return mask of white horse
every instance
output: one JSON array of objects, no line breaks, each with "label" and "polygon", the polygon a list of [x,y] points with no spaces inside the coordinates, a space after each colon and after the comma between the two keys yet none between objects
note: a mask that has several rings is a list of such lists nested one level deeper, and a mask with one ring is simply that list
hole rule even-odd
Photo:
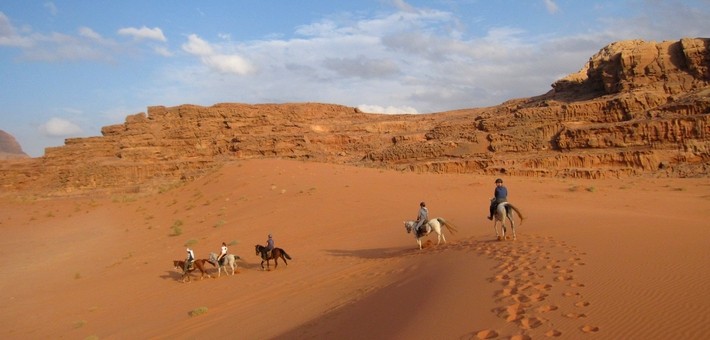
[{"label": "white horse", "polygon": [[[518,208],[507,202],[501,202],[497,207],[495,211],[494,218],[494,223],[493,227],[496,234],[497,240],[505,240],[506,226],[505,222],[506,218],[510,221],[510,223],[513,235],[513,240],[516,240],[517,238],[515,230],[514,213],[517,213],[520,219],[520,225],[522,225],[524,217]],[[501,225],[501,234],[498,233],[497,225],[500,221]],[[507,212],[506,207],[510,207],[510,212]]]},{"label": "white horse", "polygon": [[445,236],[443,235],[441,225],[445,226],[452,234],[456,232],[457,228],[449,222],[445,221],[444,219],[439,217],[430,220],[426,223],[420,227],[420,229],[415,231],[414,228],[416,225],[416,221],[405,221],[404,224],[408,234],[413,232],[420,250],[422,249],[422,245],[421,238],[426,236],[433,231],[437,233],[438,240],[437,245],[441,242],[442,238],[445,244],[446,242]]},{"label": "white horse", "polygon": [[218,277],[220,277],[222,268],[223,266],[226,274],[227,272],[227,267],[231,268],[231,275],[234,275],[236,268],[237,270],[237,265],[236,260],[241,258],[239,256],[232,254],[228,254],[224,256],[222,265],[219,264],[217,260],[217,254],[212,252],[209,256],[209,262],[213,263],[214,265],[218,267]]}]

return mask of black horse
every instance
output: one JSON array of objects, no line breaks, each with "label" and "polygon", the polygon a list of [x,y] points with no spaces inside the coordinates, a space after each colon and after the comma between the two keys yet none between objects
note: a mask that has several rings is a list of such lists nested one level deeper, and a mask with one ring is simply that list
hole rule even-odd
[{"label": "black horse", "polygon": [[284,250],[280,248],[276,248],[272,249],[271,253],[272,254],[268,255],[268,251],[265,246],[259,245],[255,245],[255,254],[260,256],[262,259],[261,264],[262,270],[265,270],[264,266],[264,262],[267,262],[267,267],[270,271],[269,262],[272,258],[275,263],[275,270],[278,265],[278,260],[280,257],[287,266],[288,266],[286,259],[290,260],[292,259]]}]

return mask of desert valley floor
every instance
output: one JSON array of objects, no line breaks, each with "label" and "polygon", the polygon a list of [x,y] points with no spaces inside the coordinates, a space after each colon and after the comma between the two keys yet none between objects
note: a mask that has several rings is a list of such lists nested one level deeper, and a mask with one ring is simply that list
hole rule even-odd
[{"label": "desert valley floor", "polygon": [[[495,177],[466,174],[423,174],[274,159],[232,162],[202,179],[152,195],[43,199],[5,196],[0,202],[0,249],[4,274],[0,280],[0,336],[5,339],[55,338],[86,339],[184,338],[287,339],[319,338],[340,339],[537,339],[541,338],[636,339],[700,339],[710,333],[710,228],[710,182],[706,179],[631,178],[606,180],[504,177],[510,201],[522,210],[525,222],[517,228],[517,240],[496,241],[492,223],[485,219]],[[230,244],[230,252],[240,256],[238,273],[215,278],[218,270],[209,266],[210,279],[193,274],[191,283],[182,283],[171,261],[183,259],[188,244],[201,259],[218,250],[222,241]],[[418,250],[414,237],[406,232],[402,221],[416,218],[419,201],[426,201],[431,217],[443,217],[459,229],[455,234],[443,231],[448,243],[436,245],[436,236],[427,236],[424,250]],[[265,243],[268,233],[294,260],[263,272],[253,246]]]}]

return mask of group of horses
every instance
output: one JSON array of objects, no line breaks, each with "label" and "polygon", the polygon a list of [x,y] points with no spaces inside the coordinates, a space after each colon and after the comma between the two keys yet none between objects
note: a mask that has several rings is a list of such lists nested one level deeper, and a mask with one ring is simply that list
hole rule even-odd
[{"label": "group of horses", "polygon": [[[220,277],[222,269],[227,273],[227,269],[231,269],[231,275],[234,275],[237,268],[237,261],[240,257],[233,254],[229,254],[224,257],[221,263],[217,260],[217,253],[210,253],[208,259],[198,259],[194,260],[191,267],[186,270],[184,269],[185,261],[181,260],[174,260],[173,264],[176,270],[180,269],[183,270],[182,282],[190,281],[190,273],[196,270],[201,272],[200,280],[206,276],[211,277],[207,272],[207,263],[218,269],[218,273],[217,277]],[[446,244],[446,239],[442,231],[443,226],[452,234],[459,230],[451,223],[440,217],[438,217],[430,220],[415,231],[416,221],[405,221],[404,224],[407,233],[413,233],[420,250],[422,249],[422,239],[433,232],[437,234],[437,246],[443,240]],[[520,226],[523,221],[523,216],[519,209],[508,202],[502,202],[497,207],[494,214],[493,223],[493,227],[498,240],[505,240],[507,231],[506,220],[510,221],[510,225],[513,236],[513,241],[517,239],[515,228],[514,214],[517,214],[520,219]],[[255,245],[255,255],[262,257],[261,266],[262,270],[270,270],[270,260],[274,260],[274,268],[276,269],[278,265],[278,259],[282,259],[285,265],[288,266],[287,260],[293,259],[281,248],[273,248],[270,253],[263,245]],[[500,224],[501,233],[498,230],[497,225]],[[266,268],[263,266],[266,261]]]},{"label": "group of horses", "polygon": [[[185,260],[174,260],[173,263],[175,270],[182,270],[183,274],[181,278],[182,282],[191,281],[190,273],[198,269],[201,274],[200,279],[206,277],[211,278],[211,275],[207,273],[207,264],[217,267],[218,271],[217,277],[221,277],[221,272],[224,268],[225,273],[228,273],[227,269],[231,269],[231,275],[234,275],[238,266],[236,261],[242,259],[238,256],[233,254],[228,254],[224,256],[221,262],[217,260],[217,253],[211,252],[208,259],[195,259],[190,267],[185,269]],[[278,263],[278,259],[282,259],[284,263],[288,266],[287,258],[289,260],[293,259],[281,248],[273,248],[270,253],[263,245],[255,245],[255,255],[262,257],[261,266],[262,270],[270,270],[270,260],[274,260],[276,270]],[[266,261],[266,268],[263,266]]]},{"label": "group of horses", "polygon": [[[440,217],[438,217],[428,221],[417,230],[415,231],[416,221],[405,221],[404,224],[407,233],[413,233],[420,250],[422,249],[422,239],[433,232],[437,234],[437,246],[443,240],[446,244],[446,239],[442,232],[442,226],[446,227],[449,232],[453,234],[457,231],[457,228],[449,222]],[[520,219],[520,225],[522,225],[524,217],[518,208],[507,202],[502,202],[496,207],[493,220],[493,227],[498,240],[506,240],[506,220],[510,221],[510,225],[513,236],[513,240],[517,239],[515,228],[514,214],[517,214]],[[497,225],[500,224],[501,233],[498,230]]]}]

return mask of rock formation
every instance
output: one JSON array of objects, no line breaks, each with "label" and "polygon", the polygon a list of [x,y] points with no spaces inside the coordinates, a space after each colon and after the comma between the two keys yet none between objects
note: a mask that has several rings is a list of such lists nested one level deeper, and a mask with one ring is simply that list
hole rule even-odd
[{"label": "rock formation", "polygon": [[0,129],[0,160],[29,158],[29,156],[24,152],[19,144],[13,136],[6,132]]},{"label": "rock formation", "polygon": [[219,104],[209,107],[191,105],[149,107],[147,112],[128,116],[123,124],[103,127],[101,137],[67,139],[64,146],[47,148],[43,157],[29,161],[0,163],[0,185],[7,191],[36,191],[52,194],[66,194],[96,192],[150,192],[201,176],[225,162],[243,159],[276,157],[422,172],[496,174],[590,178],[641,176],[672,177],[707,177],[710,172],[710,39],[697,38],[664,42],[624,41],[608,45],[590,59],[583,69],[554,83],[550,92],[537,97],[510,100],[497,106],[418,115],[389,115],[364,113],[350,107],[316,103],[248,105],[244,104]]}]

